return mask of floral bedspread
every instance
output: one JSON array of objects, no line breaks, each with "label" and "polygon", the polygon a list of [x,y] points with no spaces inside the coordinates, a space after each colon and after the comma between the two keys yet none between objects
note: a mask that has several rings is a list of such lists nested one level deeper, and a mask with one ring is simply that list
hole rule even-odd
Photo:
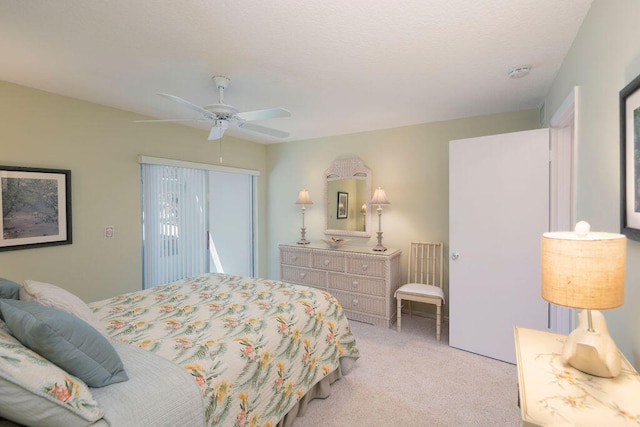
[{"label": "floral bedspread", "polygon": [[144,348],[184,367],[198,383],[205,399],[206,418],[209,425],[259,426],[274,426],[311,387],[339,366],[339,357],[357,358],[359,353],[346,317],[338,301],[326,292],[283,282],[218,274],[208,274],[88,304],[106,325],[111,335],[117,340]]}]

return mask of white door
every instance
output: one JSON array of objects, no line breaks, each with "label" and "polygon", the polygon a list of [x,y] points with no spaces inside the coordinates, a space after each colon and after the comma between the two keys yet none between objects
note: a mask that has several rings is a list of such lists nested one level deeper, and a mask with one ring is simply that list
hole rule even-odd
[{"label": "white door", "polygon": [[517,325],[546,330],[548,323],[548,303],[542,299],[540,288],[540,238],[549,226],[549,129],[529,131],[461,140],[450,141],[450,231],[449,340],[451,346],[515,364],[513,327]]}]

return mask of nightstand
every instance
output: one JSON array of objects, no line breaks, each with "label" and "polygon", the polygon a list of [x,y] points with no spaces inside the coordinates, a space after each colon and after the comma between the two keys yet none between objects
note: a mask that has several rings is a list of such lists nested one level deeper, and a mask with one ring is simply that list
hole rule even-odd
[{"label": "nightstand", "polygon": [[519,387],[519,398],[522,416],[522,426],[628,426],[640,424],[640,376],[622,354],[622,372],[617,378],[600,378],[582,372],[562,362],[561,354],[566,335],[519,327],[514,327]]}]

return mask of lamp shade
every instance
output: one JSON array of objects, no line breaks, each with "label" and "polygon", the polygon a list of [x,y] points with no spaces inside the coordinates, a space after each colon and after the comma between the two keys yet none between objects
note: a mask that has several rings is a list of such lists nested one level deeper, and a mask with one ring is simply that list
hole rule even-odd
[{"label": "lamp shade", "polygon": [[563,306],[582,309],[599,310],[615,308],[621,306],[624,302],[626,247],[626,236],[619,234],[588,231],[588,224],[585,232],[578,229],[579,222],[575,232],[558,232],[544,233],[542,237],[542,296],[546,301]]},{"label": "lamp shade", "polygon": [[390,203],[387,198],[384,190],[382,187],[378,187],[374,192],[374,193],[371,200],[370,199],[370,204],[375,205],[386,205],[390,204]]},{"label": "lamp shade", "polygon": [[309,204],[313,204],[313,203],[310,198],[309,192],[305,189],[304,189],[299,192],[298,198],[296,202],[296,204],[300,204],[304,205]]}]

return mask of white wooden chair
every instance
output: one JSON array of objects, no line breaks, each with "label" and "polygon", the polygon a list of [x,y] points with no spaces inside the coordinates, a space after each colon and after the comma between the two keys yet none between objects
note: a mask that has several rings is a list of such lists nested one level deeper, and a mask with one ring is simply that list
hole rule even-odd
[{"label": "white wooden chair", "polygon": [[411,301],[413,301],[436,305],[436,339],[440,342],[442,317],[442,306],[445,302],[445,297],[443,289],[443,242],[422,242],[412,241],[410,245],[407,282],[394,293],[397,300],[397,331],[401,332],[401,323],[402,301],[407,299],[409,315],[412,315]]}]

